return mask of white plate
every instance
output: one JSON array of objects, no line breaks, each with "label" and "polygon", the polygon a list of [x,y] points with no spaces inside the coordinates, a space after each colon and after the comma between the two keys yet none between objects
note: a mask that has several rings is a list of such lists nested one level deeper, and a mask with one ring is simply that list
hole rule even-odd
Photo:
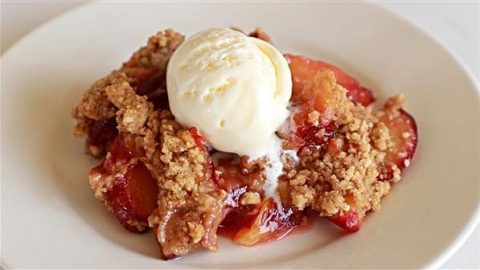
[{"label": "white plate", "polygon": [[[457,248],[473,229],[479,217],[480,112],[478,87],[462,66],[434,41],[406,22],[375,6],[369,5],[303,3],[242,3],[216,4],[170,3],[142,4],[96,3],[79,8],[46,24],[19,42],[5,54],[2,60],[2,237],[2,263],[9,267],[112,267],[141,268],[270,266],[331,268],[344,267],[369,268],[374,267],[391,268],[438,266]],[[179,260],[166,262],[159,260],[157,247],[151,234],[139,235],[126,233],[111,215],[94,198],[86,180],[87,171],[96,161],[83,155],[82,142],[71,138],[73,122],[69,115],[70,109],[93,81],[117,67],[155,31],[168,27],[190,34],[207,27],[231,25],[249,29],[260,25],[273,37],[276,45],[283,51],[298,53],[330,61],[348,70],[373,89],[380,99],[402,90],[408,98],[407,108],[417,119],[420,139],[416,156],[401,182],[385,200],[381,211],[369,216],[360,232],[346,235],[327,222],[321,220],[313,230],[270,244],[249,248],[234,245],[222,238],[218,253],[197,252]]]}]

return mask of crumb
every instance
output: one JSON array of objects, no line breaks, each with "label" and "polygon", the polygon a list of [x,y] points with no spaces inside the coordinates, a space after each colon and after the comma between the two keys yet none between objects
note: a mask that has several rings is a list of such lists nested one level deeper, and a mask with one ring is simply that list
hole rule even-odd
[{"label": "crumb", "polygon": [[314,126],[318,126],[318,122],[320,115],[320,113],[318,111],[314,110],[312,111],[308,114],[308,123]]},{"label": "crumb", "polygon": [[250,192],[246,192],[241,196],[240,200],[240,204],[243,205],[255,205],[261,202],[260,194],[256,192],[252,192],[248,191]]}]

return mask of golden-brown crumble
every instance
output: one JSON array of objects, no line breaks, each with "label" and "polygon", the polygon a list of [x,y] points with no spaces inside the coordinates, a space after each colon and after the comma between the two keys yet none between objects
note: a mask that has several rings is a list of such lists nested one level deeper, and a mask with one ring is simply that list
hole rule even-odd
[{"label": "golden-brown crumble", "polygon": [[240,201],[239,201],[241,205],[255,205],[259,203],[260,203],[261,199],[260,194],[257,192],[253,192],[247,191],[249,192],[245,192],[240,198]]},{"label": "golden-brown crumble", "polygon": [[[88,154],[98,157],[105,155],[107,150],[107,142],[104,142],[96,144],[92,143],[90,134],[91,122],[104,119],[108,119],[115,117],[117,109],[112,103],[112,100],[107,97],[106,89],[108,88],[111,94],[121,91],[122,88],[129,87],[138,92],[144,82],[148,81],[147,79],[157,74],[164,75],[168,61],[172,53],[184,41],[184,36],[172,30],[168,29],[149,38],[147,45],[141,48],[119,69],[114,71],[110,74],[94,83],[84,94],[80,102],[72,111],[72,116],[77,120],[77,124],[74,129],[74,133],[76,137],[86,138],[85,149]],[[130,112],[126,111],[127,121]]]},{"label": "golden-brown crumble", "polygon": [[[136,52],[121,68],[95,83],[85,94],[78,106],[74,108],[73,115],[78,121],[74,133],[81,137],[88,137],[88,121],[116,117],[117,129],[123,138],[128,138],[143,155],[141,160],[157,180],[159,185],[158,206],[149,219],[150,226],[154,228],[163,253],[166,257],[181,256],[193,248],[204,247],[212,250],[216,249],[216,228],[221,220],[224,201],[226,197],[226,192],[215,187],[210,175],[204,175],[209,161],[206,151],[196,144],[192,133],[173,120],[169,111],[156,110],[147,97],[137,94],[138,88],[142,81],[154,73],[165,74],[166,66],[173,51],[183,40],[183,36],[168,29],[150,38],[147,45]],[[101,177],[98,172],[93,171],[90,176],[90,183],[95,192],[96,197],[105,202],[105,193],[112,187],[113,176]],[[96,152],[88,152],[99,157],[104,154],[104,150]],[[132,226],[144,226],[129,220]],[[89,142],[87,138],[87,151]]]},{"label": "golden-brown crumble", "polygon": [[159,186],[158,207],[149,218],[149,225],[153,227],[162,250],[163,255],[167,257],[184,255],[191,250],[201,247],[216,250],[216,229],[221,222],[226,192],[217,188],[206,168],[210,166],[208,152],[197,144],[191,130],[184,129],[165,112],[161,121],[160,132],[161,143],[159,147],[161,160],[163,164],[163,174],[158,179]]},{"label": "golden-brown crumble", "polygon": [[[323,216],[332,216],[340,212],[348,212],[353,205],[345,199],[349,196],[353,196],[355,210],[362,216],[370,210],[378,210],[380,206],[380,199],[390,191],[390,183],[378,180],[379,167],[385,156],[385,152],[392,143],[388,130],[383,124],[379,123],[369,108],[354,104],[347,99],[346,92],[343,87],[337,84],[333,73],[326,72],[320,76],[317,76],[315,80],[322,80],[321,84],[331,88],[338,93],[342,93],[342,99],[335,103],[339,105],[335,111],[337,120],[338,129],[334,137],[330,142],[336,150],[331,151],[315,148],[304,148],[299,154],[300,162],[293,172],[287,172],[286,176],[291,187],[290,199],[293,205],[301,210],[309,207],[317,211]],[[313,110],[308,116],[308,121],[312,124],[318,124],[319,113]],[[398,106],[398,96],[389,101],[393,105]],[[395,180],[399,179],[399,171],[395,175]]]}]

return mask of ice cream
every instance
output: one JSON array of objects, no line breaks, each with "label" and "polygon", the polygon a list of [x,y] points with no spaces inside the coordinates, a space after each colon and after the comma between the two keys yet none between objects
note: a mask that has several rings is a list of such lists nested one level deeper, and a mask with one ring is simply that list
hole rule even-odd
[{"label": "ice cream", "polygon": [[186,40],[173,54],[168,65],[167,74],[167,85],[170,108],[177,121],[188,127],[197,127],[209,143],[219,151],[235,153],[241,155],[248,155],[251,159],[266,155],[279,144],[275,132],[288,116],[287,105],[291,95],[292,87],[291,76],[287,61],[277,49],[268,43],[256,38],[249,37],[240,32],[229,29],[216,28],[206,30],[196,34]]}]

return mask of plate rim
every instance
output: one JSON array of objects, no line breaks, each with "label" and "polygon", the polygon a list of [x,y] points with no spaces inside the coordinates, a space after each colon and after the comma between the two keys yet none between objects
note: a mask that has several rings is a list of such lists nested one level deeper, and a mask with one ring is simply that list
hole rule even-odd
[{"label": "plate rim", "polygon": [[[441,50],[446,53],[467,77],[474,89],[477,97],[477,106],[480,106],[480,79],[475,76],[473,72],[461,58],[457,52],[452,49],[442,41],[435,37],[421,26],[417,25],[401,14],[395,12],[375,2],[364,2],[363,5],[367,5],[373,8],[377,8],[405,24],[418,33],[423,36],[437,46]],[[440,268],[449,259],[462,247],[469,237],[471,237],[476,228],[480,226],[480,200],[479,198],[475,211],[461,231],[450,244],[429,263],[422,268],[432,269]],[[38,32],[54,22],[62,19],[82,9],[87,9],[95,5],[108,3],[109,1],[103,0],[98,1],[86,2],[61,13],[47,20],[35,27],[12,44],[0,56],[0,61],[12,54],[19,45],[26,42]],[[2,256],[1,263],[2,267],[10,268],[5,260],[6,258]],[[476,175],[480,179],[480,172]],[[0,121],[0,126],[3,121]],[[4,170],[1,170],[3,175]],[[1,183],[0,188],[1,191]]]}]

